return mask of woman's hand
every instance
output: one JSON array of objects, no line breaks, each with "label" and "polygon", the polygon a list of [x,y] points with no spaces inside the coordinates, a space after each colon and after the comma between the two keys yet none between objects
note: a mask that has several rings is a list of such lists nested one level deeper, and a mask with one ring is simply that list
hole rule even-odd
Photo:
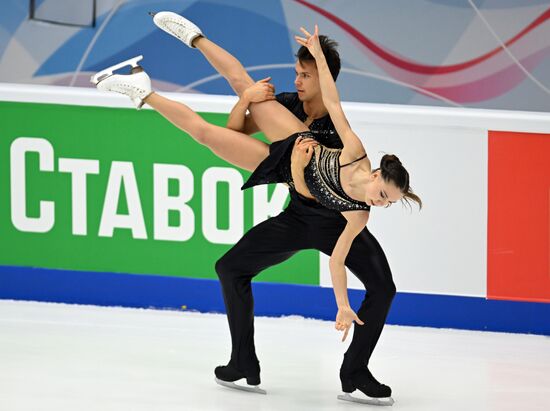
[{"label": "woman's hand", "polygon": [[291,167],[296,170],[303,170],[307,165],[310,161],[314,151],[314,147],[318,145],[317,141],[311,138],[302,138],[300,137],[296,139],[291,155]]},{"label": "woman's hand", "polygon": [[307,37],[294,36],[297,43],[307,48],[312,56],[316,59],[323,55],[322,49],[320,45],[318,33],[318,27],[316,24],[313,36],[304,27],[300,27],[300,31]]},{"label": "woman's hand", "polygon": [[360,320],[356,313],[349,306],[347,307],[339,308],[336,318],[335,329],[339,331],[345,331],[342,339],[343,342],[347,336],[352,324],[354,321],[359,325],[364,325],[364,322]]},{"label": "woman's hand", "polygon": [[258,81],[244,90],[243,94],[243,98],[250,103],[257,103],[262,102],[268,100],[276,100],[274,95],[275,91],[273,84],[269,83],[272,77],[268,77]]}]

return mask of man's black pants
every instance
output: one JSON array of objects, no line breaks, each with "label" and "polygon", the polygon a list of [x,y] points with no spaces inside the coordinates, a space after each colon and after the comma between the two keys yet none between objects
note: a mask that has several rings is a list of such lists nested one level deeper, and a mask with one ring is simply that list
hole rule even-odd
[{"label": "man's black pants", "polygon": [[[253,301],[251,286],[251,279],[263,270],[286,260],[300,250],[315,249],[330,255],[346,223],[345,218],[338,212],[327,209],[303,198],[291,191],[292,200],[287,208],[280,214],[265,221],[249,230],[236,245],[217,261],[216,268],[222,287],[232,341],[231,364],[242,371],[257,371],[259,366],[254,346]],[[382,248],[366,227],[355,239],[346,260],[346,265],[351,272],[359,278],[367,291],[357,314],[365,324],[354,328],[352,341],[345,355],[342,370],[345,375],[367,365],[383,329],[390,306],[396,290],[388,263]]]}]

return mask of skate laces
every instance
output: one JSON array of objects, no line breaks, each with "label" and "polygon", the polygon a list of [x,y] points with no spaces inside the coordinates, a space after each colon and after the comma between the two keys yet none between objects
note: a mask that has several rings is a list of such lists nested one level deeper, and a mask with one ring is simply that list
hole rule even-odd
[{"label": "skate laces", "polygon": [[168,29],[177,37],[181,40],[187,43],[191,37],[197,34],[192,28],[186,26],[181,23],[174,20],[168,20],[165,24]]},{"label": "skate laces", "polygon": [[111,91],[116,92],[127,95],[132,98],[142,98],[149,92],[147,88],[143,86],[134,83],[130,81],[130,76],[126,75],[117,75],[112,81],[106,88]]}]

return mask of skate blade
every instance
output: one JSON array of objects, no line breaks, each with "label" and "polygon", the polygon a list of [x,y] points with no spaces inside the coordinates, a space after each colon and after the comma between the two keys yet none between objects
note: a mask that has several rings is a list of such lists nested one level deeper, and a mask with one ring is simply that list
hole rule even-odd
[{"label": "skate blade", "polygon": [[353,402],[371,405],[382,406],[391,406],[395,403],[392,397],[382,398],[360,398],[352,396],[348,393],[344,393],[343,395],[337,395],[337,399],[345,401]]},{"label": "skate blade", "polygon": [[113,72],[117,70],[126,66],[132,66],[132,68],[138,67],[138,62],[144,58],[140,55],[117,64],[100,71],[91,77],[91,82],[95,85],[109,77],[113,75]]},{"label": "skate blade", "polygon": [[257,386],[244,386],[236,384],[233,382],[228,382],[215,378],[215,382],[220,385],[224,386],[228,388],[244,391],[249,392],[266,395],[267,393],[266,391],[262,389]]}]

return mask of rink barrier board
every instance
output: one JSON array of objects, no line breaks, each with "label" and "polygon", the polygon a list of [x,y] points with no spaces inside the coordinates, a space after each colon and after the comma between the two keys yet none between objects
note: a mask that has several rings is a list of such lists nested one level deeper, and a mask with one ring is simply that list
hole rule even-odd
[{"label": "rink barrier board", "polygon": [[[224,314],[225,310],[219,282],[215,280],[168,277],[115,273],[55,270],[27,267],[0,266],[0,299],[38,301],[60,303],[182,310]],[[541,303],[489,300],[485,298],[398,292],[394,300],[387,320],[387,324],[502,332],[550,335],[550,304]],[[330,321],[334,320],[336,312],[333,289],[313,286],[253,282],[255,315],[274,317],[296,315]],[[349,289],[349,296],[352,307],[358,308],[364,296],[364,291]]]},{"label": "rink barrier board", "polygon": [[[389,215],[377,215],[369,225],[376,232],[377,228],[382,227],[377,233],[387,253],[395,252],[390,257],[397,286],[407,292],[398,294],[389,321],[393,321],[402,306],[404,314],[399,314],[399,320],[405,324],[408,317],[411,325],[430,325],[450,328],[458,317],[456,328],[462,328],[462,323],[468,324],[475,318],[488,316],[501,319],[482,323],[474,329],[489,329],[483,323],[516,322],[523,322],[524,326],[518,324],[516,332],[530,332],[534,329],[547,330],[549,293],[550,277],[544,274],[548,272],[548,223],[548,208],[543,205],[541,211],[547,220],[536,220],[543,229],[540,234],[545,242],[539,243],[544,251],[542,263],[537,265],[537,277],[532,269],[514,272],[512,264],[501,264],[500,268],[490,262],[488,271],[483,259],[477,253],[473,258],[478,264],[473,270],[460,263],[455,271],[448,270],[455,253],[469,255],[464,247],[467,243],[463,237],[458,241],[451,236],[440,240],[446,244],[450,240],[462,247],[452,252],[446,250],[441,256],[448,264],[428,269],[424,266],[409,271],[407,266],[398,266],[401,260],[409,261],[405,259],[401,236],[405,226],[416,227],[413,220],[420,217],[415,213],[407,217],[407,225],[393,221]],[[70,199],[66,190],[63,194],[53,193],[61,200],[59,207],[61,219],[52,232],[45,237],[40,234],[29,234],[15,233],[7,217],[1,220],[3,234],[1,266],[38,267],[55,272],[85,272],[89,274],[84,283],[90,291],[89,299],[99,304],[179,308],[177,301],[172,306],[164,302],[164,296],[158,296],[158,304],[152,301],[146,290],[135,294],[148,300],[142,303],[126,298],[123,293],[112,292],[103,284],[105,273],[118,272],[128,273],[136,282],[135,287],[147,278],[153,282],[173,281],[173,284],[194,284],[194,280],[215,281],[214,262],[232,243],[221,239],[222,244],[207,244],[210,252],[204,253],[203,244],[196,243],[196,237],[191,242],[181,243],[158,242],[139,239],[130,239],[128,235],[115,231],[115,238],[97,238],[96,234],[67,238],[62,234],[70,232],[70,222],[67,205]],[[107,112],[106,108],[119,108],[111,111],[123,125],[130,123],[118,117],[137,119],[137,115],[126,98],[83,89],[46,86],[27,86],[2,84],[0,88],[0,101],[8,102],[4,107],[22,104],[25,115],[21,124],[25,127],[36,127],[37,133],[29,136],[41,138],[50,133],[57,158],[95,159],[101,163],[101,189],[105,187],[104,163],[108,165],[117,160],[133,160],[123,139],[116,146],[110,145],[96,157],[93,151],[100,140],[94,140],[94,145],[90,144],[91,138],[97,136],[88,134],[91,130],[83,129],[77,116],[69,116],[78,126],[80,140],[78,146],[72,147],[66,131],[54,124],[44,128],[45,121],[27,122],[27,118],[37,118],[28,112],[41,104],[40,110],[46,109],[45,115],[49,121],[60,111],[65,115],[69,112],[74,114],[100,112]],[[524,133],[550,134],[550,117],[548,113],[514,112],[495,110],[486,110],[351,103],[344,103],[345,110],[354,127],[377,126],[384,129],[397,125],[421,130],[426,124],[435,129],[459,131],[459,137],[462,141],[469,130],[481,130],[485,133],[512,132],[518,133],[516,137],[522,142],[541,136],[528,136]],[[272,282],[273,290],[287,289],[318,284],[319,264],[315,254],[309,251],[309,256],[299,255],[280,266],[274,267],[260,276],[261,281],[267,283]],[[193,95],[166,93],[171,98],[185,102],[210,121],[221,123],[236,100],[232,97]],[[328,315],[324,310],[326,301],[333,301],[332,290],[324,283],[325,288],[319,287],[323,296],[298,312],[264,311],[264,315],[278,315],[297,314],[319,318],[331,319],[332,311]],[[136,156],[136,177],[146,176],[145,184],[150,185],[151,175],[143,174],[143,167],[156,163],[180,163],[164,155],[179,155],[172,141],[164,140],[162,146],[164,150],[162,156],[155,154],[150,158]],[[69,179],[61,180],[59,176],[49,176],[44,172],[39,178],[49,179],[43,181],[50,184],[33,185],[37,190],[30,202],[36,207],[40,199],[52,200],[40,189],[59,190],[64,180],[66,187]],[[57,296],[57,277],[51,276],[52,284],[45,288],[42,281],[37,281],[36,288],[43,286],[44,290],[19,289],[29,291],[27,296],[16,293],[18,299],[37,299],[39,294],[41,300],[50,301],[47,290],[53,297]],[[227,171],[237,172],[212,156],[190,156],[193,161]],[[498,248],[492,257],[493,248],[488,250],[483,229],[487,221],[485,216],[476,235],[482,237],[483,245],[479,245],[482,255],[489,254],[490,258],[504,256]],[[148,232],[150,232],[151,214],[151,188],[142,191],[148,199],[143,205]],[[0,294],[18,284],[17,279],[1,274],[0,279]],[[511,204],[513,210],[502,209],[504,217],[517,219],[520,214],[524,216],[529,213],[522,212],[521,204]],[[245,229],[251,227],[250,203],[251,193],[245,192]],[[154,127],[164,137],[170,135],[169,124],[160,120]],[[0,131],[4,131],[15,118],[0,110],[0,118],[5,120]],[[3,187],[8,187],[7,172],[8,160],[0,166]],[[430,205],[429,201],[422,215],[424,227],[438,227],[426,221]],[[428,230],[416,231],[415,244],[423,254],[426,249],[419,240],[419,235]],[[474,277],[475,283],[467,288],[462,286],[465,276]],[[528,286],[528,293],[519,293],[518,279]],[[193,259],[188,260],[183,271],[180,263],[185,255],[194,255]],[[494,330],[512,331],[515,326],[503,324]],[[462,207],[460,200],[450,208],[438,207],[450,212]],[[10,201],[3,201],[0,208],[6,217]],[[293,296],[288,306],[303,298],[301,294],[297,297],[290,291],[284,291]],[[152,113],[141,112],[138,120],[146,122]],[[495,292],[493,279],[498,279],[504,287]],[[96,255],[104,257],[115,251],[106,265]],[[89,187],[91,195],[98,191],[91,178]],[[200,150],[195,143],[186,145],[185,150]],[[485,206],[479,206],[473,211],[486,215]],[[529,297],[526,305],[511,302]],[[98,286],[107,295],[102,297],[95,294]],[[350,294],[362,296],[363,290],[350,290]],[[463,312],[462,301],[468,301],[467,306],[472,310]],[[421,174],[424,170],[419,165],[427,163],[423,161],[414,167]],[[90,303],[84,294],[77,303]],[[445,282],[438,288],[433,286],[440,278]],[[222,209],[220,220],[223,226],[226,211]],[[207,294],[204,298],[215,298],[219,292]],[[69,289],[61,277],[59,287]],[[150,154],[154,147],[148,145],[144,152]],[[200,183],[194,194],[200,199]],[[401,140],[397,146],[400,150],[406,148]],[[445,144],[454,142],[445,134]],[[99,283],[96,288],[92,283],[96,276]],[[502,267],[509,271],[510,276],[505,276]],[[60,254],[60,248],[72,252]],[[499,170],[495,175],[498,179],[503,171]],[[271,284],[263,284],[256,287],[260,289]],[[201,310],[200,306],[192,307],[189,302],[191,309]],[[165,288],[161,293],[169,293],[169,287]],[[493,142],[502,139],[496,134]],[[546,308],[538,303],[547,301]],[[477,160],[487,154],[482,151]],[[278,299],[286,301],[284,293]],[[143,139],[142,144],[147,145],[149,140]],[[313,309],[322,311],[307,314]],[[211,310],[220,311],[224,308],[218,307]],[[102,204],[91,203],[92,208]],[[163,262],[163,267],[156,265],[159,261]],[[539,279],[535,288],[533,279]],[[422,300],[416,301],[417,296],[423,296]],[[438,302],[444,303],[445,307],[439,307]],[[488,303],[485,297],[495,300]],[[501,222],[495,227],[505,227]],[[435,192],[430,188],[425,193]],[[402,285],[408,279],[410,284]],[[121,301],[114,300],[120,295]],[[98,221],[97,214],[92,219]],[[148,254],[156,258],[146,258]],[[400,301],[410,301],[406,305]],[[488,289],[484,288],[489,280]],[[541,295],[532,295],[533,291]],[[80,276],[75,274],[80,283]],[[204,311],[211,311],[207,306]],[[545,152],[538,150],[539,155]],[[197,175],[201,176],[202,168]],[[197,233],[201,232],[197,225]],[[432,200],[432,210],[435,204]],[[529,307],[544,307],[534,309]],[[143,129],[142,124],[137,127]],[[392,226],[396,227],[392,233]],[[27,281],[32,282],[30,276]]]}]

